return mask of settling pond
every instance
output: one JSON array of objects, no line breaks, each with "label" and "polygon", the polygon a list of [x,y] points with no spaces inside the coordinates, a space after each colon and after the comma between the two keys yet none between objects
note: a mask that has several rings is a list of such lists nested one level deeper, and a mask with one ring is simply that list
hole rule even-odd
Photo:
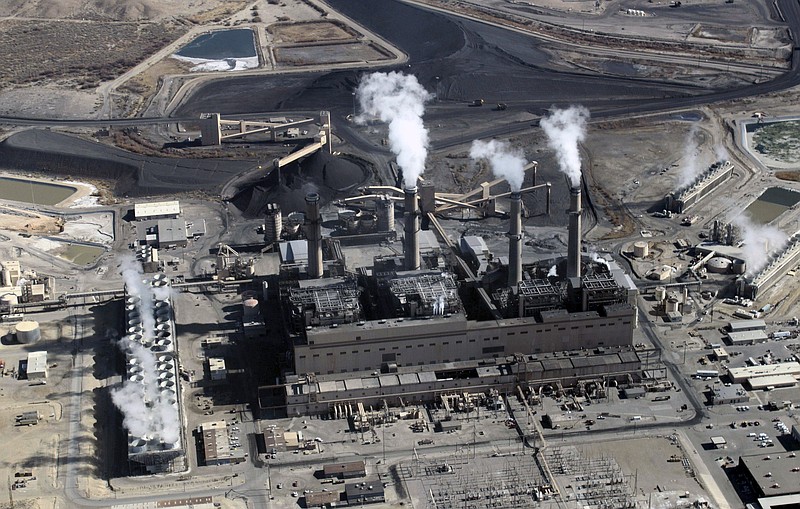
[{"label": "settling pond", "polygon": [[789,189],[778,187],[772,187],[767,189],[753,202],[745,209],[745,214],[749,215],[754,223],[759,224],[767,224],[771,222],[800,201],[800,193]]},{"label": "settling pond", "polygon": [[6,177],[0,177],[0,200],[10,200],[27,203],[40,205],[53,206],[63,201],[73,195],[78,190],[72,186]]},{"label": "settling pond", "polygon": [[105,253],[105,249],[101,247],[81,244],[69,244],[66,249],[60,250],[57,255],[58,257],[66,260],[78,265],[89,265],[95,262],[99,257]]},{"label": "settling pond", "polygon": [[216,60],[231,58],[257,57],[253,30],[247,29],[235,29],[210,32],[199,36],[180,49],[176,54],[182,57],[199,59]]}]

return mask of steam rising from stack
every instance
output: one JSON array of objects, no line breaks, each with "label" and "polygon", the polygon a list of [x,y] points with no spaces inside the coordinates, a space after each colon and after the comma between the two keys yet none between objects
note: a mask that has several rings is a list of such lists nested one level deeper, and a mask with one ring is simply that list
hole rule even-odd
[{"label": "steam rising from stack", "polygon": [[[151,440],[163,441],[168,444],[174,444],[180,440],[180,421],[171,401],[160,391],[158,363],[155,353],[125,335],[118,343],[119,347],[127,352],[132,364],[139,365],[141,382],[126,379],[122,387],[111,391],[112,402],[120,409],[124,416],[123,425],[134,436]],[[170,290],[166,287],[154,288],[143,280],[144,276],[138,263],[129,257],[121,262],[122,275],[128,295],[132,298],[142,322],[142,335],[147,338],[154,338],[156,332],[153,299],[168,299]]]},{"label": "steam rising from stack", "polygon": [[589,113],[587,109],[581,106],[574,106],[564,110],[553,110],[550,116],[542,119],[540,123],[547,137],[549,146],[556,152],[557,159],[560,170],[566,175],[570,183],[569,235],[568,244],[567,277],[580,277],[581,272],[581,164],[578,143],[585,139],[586,131],[586,123],[589,117]]},{"label": "steam rising from stack", "polygon": [[479,140],[474,140],[470,150],[470,157],[473,159],[488,159],[495,177],[505,179],[509,184],[512,192],[519,192],[522,187],[524,179],[524,169],[526,161],[520,152],[515,150],[507,143],[495,140],[487,142]]},{"label": "steam rising from stack", "polygon": [[732,219],[730,222],[739,228],[743,242],[742,247],[742,256],[746,262],[747,272],[751,274],[755,274],[768,263],[770,254],[776,250],[780,249],[786,244],[788,237],[783,231],[771,226],[754,224],[748,216],[741,214]]},{"label": "steam rising from stack", "polygon": [[494,140],[487,142],[475,140],[472,145],[469,156],[474,159],[487,159],[490,163],[494,175],[498,178],[503,178],[509,183],[512,193],[510,199],[510,222],[508,235],[509,243],[508,285],[515,288],[522,279],[522,266],[521,253],[522,241],[521,214],[522,206],[520,192],[524,179],[524,167],[526,162],[522,154],[515,151],[506,143]]},{"label": "steam rising from stack", "polygon": [[434,97],[420,85],[415,76],[394,72],[388,73],[373,73],[363,77],[356,92],[358,97],[362,113],[356,120],[362,123],[369,117],[375,116],[388,123],[390,148],[397,158],[397,162],[403,170],[404,188],[416,188],[418,177],[423,173],[429,143],[428,132],[423,123],[424,103]]},{"label": "steam rising from stack", "polygon": [[554,109],[549,117],[542,118],[540,124],[548,139],[548,144],[556,153],[559,169],[569,178],[571,188],[579,188],[581,181],[581,164],[578,144],[585,139],[586,131],[586,123],[589,117],[589,111],[581,106],[573,106],[565,110]]},{"label": "steam rising from stack", "polygon": [[696,139],[698,128],[693,125],[688,134],[684,148],[681,166],[681,170],[678,182],[677,189],[683,189],[691,185],[702,171],[702,167],[698,160],[698,144]]}]

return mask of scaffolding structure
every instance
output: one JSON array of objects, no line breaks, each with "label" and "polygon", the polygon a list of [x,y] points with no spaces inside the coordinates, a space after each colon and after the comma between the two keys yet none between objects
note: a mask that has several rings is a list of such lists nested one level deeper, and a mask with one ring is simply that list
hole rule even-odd
[{"label": "scaffolding structure", "polygon": [[460,301],[455,280],[452,274],[446,273],[435,273],[396,278],[387,281],[388,289],[396,315],[408,317],[443,315],[456,313],[460,311]]},{"label": "scaffolding structure", "polygon": [[291,288],[289,298],[295,314],[303,317],[303,325],[308,326],[327,326],[337,324],[356,322],[362,318],[361,306],[359,300],[360,292],[355,282],[350,279],[324,286],[316,286],[301,288]]},{"label": "scaffolding structure", "polygon": [[534,315],[538,311],[558,309],[563,306],[563,301],[560,289],[544,279],[535,279],[531,280],[524,280],[519,283],[519,317],[529,317]]},{"label": "scaffolding structure", "polygon": [[571,488],[563,493],[565,500],[576,500],[583,508],[611,509],[636,508],[636,503],[634,498],[635,493],[629,482],[630,475],[626,475],[615,460],[607,457],[587,458],[574,447],[564,447],[546,448],[545,453],[546,460],[554,477],[562,476],[566,478],[560,485],[567,485]]}]

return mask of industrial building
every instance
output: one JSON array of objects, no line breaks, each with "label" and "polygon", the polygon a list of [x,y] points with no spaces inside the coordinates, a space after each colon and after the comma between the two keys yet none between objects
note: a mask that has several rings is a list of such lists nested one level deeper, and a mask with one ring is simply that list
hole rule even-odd
[{"label": "industrial building", "polygon": [[245,460],[244,452],[235,450],[231,448],[229,435],[227,429],[227,424],[224,420],[203,423],[198,427],[198,432],[202,441],[202,449],[204,453],[204,461],[205,465],[221,465],[241,462]]},{"label": "industrial building", "polygon": [[[577,188],[570,190],[569,241],[566,259],[522,267],[521,199],[519,193],[509,193],[509,258],[499,270],[507,276],[478,278],[470,266],[480,269],[491,256],[484,243],[464,239],[460,253],[453,250],[447,255],[438,245],[437,235],[448,243],[432,213],[433,192],[429,200],[419,198],[415,188],[403,190],[403,256],[376,258],[370,270],[334,273],[324,254],[318,194],[306,196],[305,242],[281,242],[282,273],[270,287],[278,289],[287,343],[293,355],[293,373],[288,374],[284,386],[262,388],[262,405],[271,408],[283,406],[291,413],[330,413],[337,403],[386,395],[415,394],[461,387],[489,387],[494,383],[508,383],[519,377],[517,370],[530,371],[522,378],[545,379],[574,375],[589,365],[586,352],[607,349],[614,358],[599,356],[595,374],[614,374],[626,367],[638,371],[640,364],[636,353],[625,349],[632,345],[638,290],[628,275],[612,260],[591,261],[581,253],[581,191]],[[585,364],[552,370],[549,362],[540,365],[539,355],[572,350]],[[548,276],[553,263],[564,263],[561,278]],[[422,215],[427,215],[435,230],[420,231]]]},{"label": "industrial building", "polygon": [[736,286],[738,296],[749,299],[756,299],[760,293],[765,291],[775,284],[790,270],[800,263],[800,232],[796,232],[790,238],[785,246],[776,253],[771,253],[768,258],[768,262],[757,272],[752,274],[747,274],[737,279]]},{"label": "industrial building", "polygon": [[26,372],[28,380],[45,380],[48,374],[47,355],[47,351],[36,351],[34,352],[29,352],[27,356]]},{"label": "industrial building", "polygon": [[796,362],[786,362],[773,364],[760,365],[728,369],[728,374],[732,382],[737,383],[746,383],[754,390],[760,389],[784,387],[791,387],[797,384],[797,376],[800,376],[800,363]]},{"label": "industrial building", "polygon": [[381,503],[385,501],[385,495],[383,485],[380,479],[373,479],[373,481],[350,484],[345,484],[345,497],[348,505],[354,506],[375,503]]},{"label": "industrial building", "polygon": [[213,381],[224,381],[227,377],[227,370],[224,358],[217,358],[213,357],[208,359],[208,366],[210,379]]},{"label": "industrial building", "polygon": [[800,485],[797,480],[800,473],[798,469],[798,460],[791,453],[781,455],[769,454],[759,454],[740,456],[739,461],[740,470],[744,472],[759,497],[774,497],[791,495],[800,493]]},{"label": "industrial building", "polygon": [[50,276],[42,276],[31,270],[23,270],[18,260],[0,261],[0,313],[10,314],[15,312],[15,307],[20,304],[45,301],[54,298],[55,286],[54,278]]},{"label": "industrial building", "polygon": [[737,383],[723,386],[715,385],[711,393],[711,397],[710,398],[713,405],[721,405],[745,403],[749,401],[749,396],[747,392],[741,384]]},{"label": "industrial building", "polygon": [[365,461],[361,460],[359,461],[328,464],[324,465],[323,470],[323,478],[329,479],[330,478],[349,479],[367,476]]},{"label": "industrial building", "polygon": [[697,177],[694,182],[687,187],[666,195],[664,201],[664,208],[671,212],[680,214],[685,212],[695,205],[729,179],[733,175],[734,165],[729,161],[720,161],[713,164],[708,170]]},{"label": "industrial building", "polygon": [[181,214],[181,210],[179,201],[165,201],[163,202],[139,203],[134,203],[134,219],[138,221],[147,220],[170,219],[175,219]]}]

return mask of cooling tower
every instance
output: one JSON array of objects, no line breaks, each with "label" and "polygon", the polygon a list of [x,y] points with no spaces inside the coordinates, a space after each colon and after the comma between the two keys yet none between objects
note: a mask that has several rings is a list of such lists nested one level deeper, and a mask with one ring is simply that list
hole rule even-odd
[{"label": "cooling tower", "polygon": [[404,189],[405,197],[405,214],[404,219],[405,231],[404,254],[405,270],[418,270],[420,266],[419,241],[418,237],[420,225],[419,209],[417,199],[417,187]]},{"label": "cooling tower", "polygon": [[573,187],[570,192],[569,227],[567,273],[567,277],[581,277],[581,191],[579,187]]},{"label": "cooling tower", "polygon": [[521,251],[522,245],[521,208],[521,196],[519,192],[513,192],[510,197],[510,220],[508,236],[509,240],[508,281],[508,286],[515,289],[522,278],[522,255]]},{"label": "cooling tower", "polygon": [[321,227],[321,219],[319,207],[320,196],[316,193],[310,193],[305,196],[306,206],[306,228],[308,251],[308,274],[310,278],[321,278],[323,274],[322,242]]}]

